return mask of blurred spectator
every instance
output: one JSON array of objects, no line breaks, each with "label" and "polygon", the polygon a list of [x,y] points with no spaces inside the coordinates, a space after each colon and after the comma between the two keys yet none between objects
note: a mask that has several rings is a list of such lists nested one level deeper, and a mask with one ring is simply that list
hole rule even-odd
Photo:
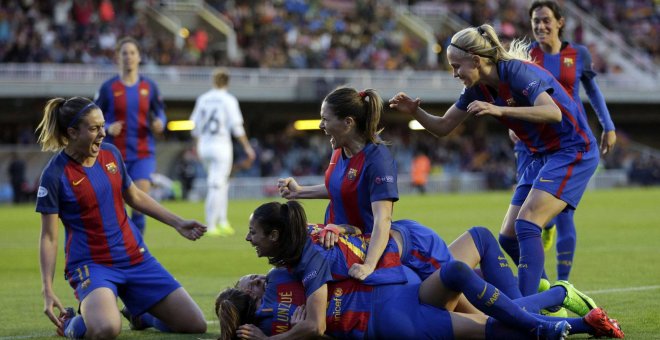
[{"label": "blurred spectator", "polygon": [[28,184],[26,181],[26,167],[25,163],[19,156],[15,151],[11,155],[11,159],[7,170],[8,172],[13,193],[13,203],[18,204],[27,201],[28,192],[27,188]]},{"label": "blurred spectator", "polygon": [[428,181],[428,177],[431,170],[431,164],[430,160],[423,149],[418,148],[413,159],[411,166],[411,182],[412,186],[416,189],[422,194],[426,194],[426,185]]}]

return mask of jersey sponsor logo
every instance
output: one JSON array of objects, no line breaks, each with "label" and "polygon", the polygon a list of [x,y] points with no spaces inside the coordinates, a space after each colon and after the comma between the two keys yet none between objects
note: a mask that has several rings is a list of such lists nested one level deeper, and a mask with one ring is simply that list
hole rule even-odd
[{"label": "jersey sponsor logo", "polygon": [[386,176],[379,176],[375,178],[374,182],[378,185],[385,183],[394,183],[394,176],[388,175],[384,175]]},{"label": "jersey sponsor logo", "polygon": [[73,186],[77,186],[86,178],[84,177],[80,178],[79,180],[75,181],[72,182]]},{"label": "jersey sponsor logo", "polygon": [[41,186],[39,186],[37,194],[37,197],[44,197],[48,195],[48,191],[45,187]]},{"label": "jersey sponsor logo", "polygon": [[350,168],[347,175],[348,180],[353,181],[357,177],[358,171],[358,170],[354,168]]},{"label": "jersey sponsor logo", "polygon": [[543,178],[542,176],[540,179],[540,182],[553,182],[553,180]]},{"label": "jersey sponsor logo", "polygon": [[339,322],[341,319],[341,310],[343,291],[341,288],[336,288],[333,293],[332,304],[333,302],[334,306],[332,309],[333,318],[335,322]]},{"label": "jersey sponsor logo", "polygon": [[569,67],[573,66],[574,62],[573,58],[568,57],[564,57],[566,58],[563,58],[563,63],[565,67]]},{"label": "jersey sponsor logo", "polygon": [[144,88],[140,90],[140,95],[143,96],[147,96],[149,95],[149,91],[148,89],[144,89]]},{"label": "jersey sponsor logo", "polygon": [[113,162],[111,162],[105,165],[105,166],[108,172],[112,174],[118,173],[117,172],[117,167],[115,163]]}]

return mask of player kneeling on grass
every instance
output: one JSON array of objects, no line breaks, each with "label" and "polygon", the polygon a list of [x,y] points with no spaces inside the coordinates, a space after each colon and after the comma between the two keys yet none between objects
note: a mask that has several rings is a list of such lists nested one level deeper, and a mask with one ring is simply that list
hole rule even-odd
[{"label": "player kneeling on grass", "polygon": [[[44,312],[57,327],[58,334],[70,338],[117,338],[121,329],[121,319],[116,297],[121,298],[126,307],[122,312],[131,322],[131,328],[144,328],[152,326],[164,332],[195,333],[206,333],[206,324],[202,311],[180,284],[175,280],[149,252],[138,229],[128,216],[124,204],[171,226],[184,237],[194,241],[204,234],[206,227],[194,220],[186,220],[168,211],[135,185],[127,174],[125,165],[117,148],[102,141],[106,135],[103,112],[87,98],[75,97],[70,99],[56,98],[49,101],[44,110],[44,116],[39,126],[39,141],[43,150],[59,152],[49,161],[42,174],[38,194],[36,211],[42,214],[42,228],[40,240],[40,261],[44,300]],[[58,215],[66,231],[66,258],[65,275],[80,302],[79,315],[71,308],[65,309],[54,292],[52,283],[56,265],[58,236]],[[55,315],[55,308],[60,309],[60,318]]]}]

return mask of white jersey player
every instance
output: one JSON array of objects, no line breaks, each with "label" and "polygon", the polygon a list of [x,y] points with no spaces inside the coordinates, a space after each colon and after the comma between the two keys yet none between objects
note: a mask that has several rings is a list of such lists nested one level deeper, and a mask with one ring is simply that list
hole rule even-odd
[{"label": "white jersey player", "polygon": [[206,169],[207,175],[207,193],[205,205],[206,224],[208,228],[207,235],[226,236],[235,234],[227,218],[228,196],[228,182],[233,162],[232,136],[236,137],[243,147],[247,157],[246,161],[241,165],[248,168],[255,158],[255,153],[248,141],[243,125],[243,119],[237,98],[228,92],[229,74],[227,69],[219,68],[213,71],[214,88],[208,91],[197,98],[193,112],[190,119],[194,122],[194,128],[191,133],[197,144],[197,152]]}]

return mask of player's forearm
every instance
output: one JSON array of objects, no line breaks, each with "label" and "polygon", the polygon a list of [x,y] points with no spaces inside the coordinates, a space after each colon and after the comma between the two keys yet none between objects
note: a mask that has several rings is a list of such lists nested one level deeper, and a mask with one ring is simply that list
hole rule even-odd
[{"label": "player's forearm", "polygon": [[132,185],[132,189],[128,190],[133,192],[125,198],[127,204],[132,208],[137,210],[163,223],[171,226],[175,228],[183,223],[183,219],[161,205],[146,193],[138,189]]},{"label": "player's forearm", "polygon": [[57,239],[41,236],[40,243],[40,267],[42,283],[42,292],[48,292],[53,290],[52,285],[56,266],[58,245],[57,247]]},{"label": "player's forearm", "polygon": [[324,184],[308,186],[301,186],[295,198],[323,199],[329,198],[328,192]]},{"label": "player's forearm", "polygon": [[373,229],[370,240],[364,264],[372,268],[375,268],[383,253],[387,245],[389,237],[389,233],[391,226],[391,222],[381,222]]}]

